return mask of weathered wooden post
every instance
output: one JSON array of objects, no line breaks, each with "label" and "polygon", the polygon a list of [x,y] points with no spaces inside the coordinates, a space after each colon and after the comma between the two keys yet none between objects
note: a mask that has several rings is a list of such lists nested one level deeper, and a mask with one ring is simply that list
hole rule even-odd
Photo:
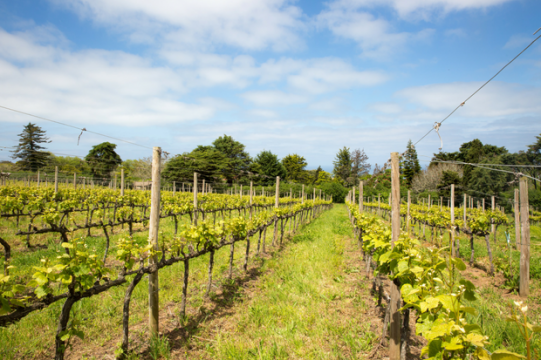
[{"label": "weathered wooden post", "polygon": [[193,225],[197,225],[197,218],[198,198],[197,199],[198,192],[198,186],[197,179],[198,175],[195,171],[194,174],[194,178],[193,193],[194,197],[193,202],[194,211],[193,212],[193,219],[192,223]]},{"label": "weathered wooden post", "polygon": [[58,166],[55,166],[55,180],[54,184],[55,194],[58,192]]},{"label": "weathered wooden post", "polygon": [[124,196],[125,190],[125,184],[124,173],[124,169],[121,169],[121,196]]},{"label": "weathered wooden post", "polygon": [[[401,328],[402,324],[401,319],[401,315],[399,311],[401,300],[399,285],[393,281],[391,285],[390,316],[390,345],[389,354],[390,360],[400,360],[401,342]],[[391,155],[392,183],[391,181],[392,187],[391,193],[392,197],[392,236],[391,245],[393,249],[397,240],[398,242],[400,231],[400,192],[399,169],[399,156],[398,152],[393,152]]]},{"label": "weathered wooden post", "polygon": [[73,176],[74,181],[73,179],[74,185],[74,189],[76,189],[77,179],[76,173],[74,173],[74,178]]},{"label": "weathered wooden post", "polygon": [[176,192],[176,183],[177,182],[173,181],[173,196],[175,196]]},{"label": "weathered wooden post", "polygon": [[304,203],[304,199],[305,195],[304,190],[304,183],[302,186],[301,202],[303,205]]},{"label": "weathered wooden post", "polygon": [[[152,245],[155,251],[159,250],[158,240],[160,212],[160,181],[161,147],[153,147],[152,170],[151,206],[150,212],[149,233],[149,244]],[[149,328],[151,336],[157,337],[159,332],[159,282],[158,271],[157,269],[149,274]],[[158,256],[155,254],[149,258],[150,264],[158,264]]]},{"label": "weathered wooden post", "polygon": [[454,206],[455,202],[454,199],[455,189],[455,185],[451,183],[451,194],[450,203],[451,211],[450,209],[451,223],[451,230],[450,234],[451,244],[451,256],[456,257],[456,248],[454,238],[455,240],[454,227],[455,221]]},{"label": "weathered wooden post", "polygon": [[520,279],[519,292],[521,297],[527,297],[529,294],[529,276],[530,254],[530,236],[529,215],[528,192],[528,184],[526,176],[520,179],[520,213],[522,233],[521,240],[520,269]]},{"label": "weathered wooden post", "polygon": [[364,203],[363,205],[364,200],[363,185],[363,181],[360,181],[359,184],[359,212],[362,213],[363,213],[364,207]]},{"label": "weathered wooden post", "polygon": [[514,192],[514,211],[515,229],[516,245],[516,249],[519,250],[519,246],[521,234],[520,222],[519,201],[519,189],[515,189]]},{"label": "weathered wooden post", "polygon": [[39,189],[40,185],[40,170],[38,170],[37,175],[37,186]]}]

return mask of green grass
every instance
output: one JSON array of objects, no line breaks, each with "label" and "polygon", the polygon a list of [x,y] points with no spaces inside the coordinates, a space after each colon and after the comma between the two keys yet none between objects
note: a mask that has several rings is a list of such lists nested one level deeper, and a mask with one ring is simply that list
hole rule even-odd
[{"label": "green grass", "polygon": [[349,286],[344,277],[348,269],[344,260],[347,246],[357,246],[346,236],[352,236],[351,227],[348,222],[345,206],[335,205],[334,209],[326,213],[309,225],[287,245],[287,249],[276,258],[268,261],[265,265],[265,274],[256,290],[257,296],[245,306],[240,307],[236,325],[233,330],[222,331],[216,334],[216,340],[206,351],[208,358],[227,359],[357,359],[370,350],[376,337],[369,329],[369,323],[363,321],[360,316],[369,306]]}]

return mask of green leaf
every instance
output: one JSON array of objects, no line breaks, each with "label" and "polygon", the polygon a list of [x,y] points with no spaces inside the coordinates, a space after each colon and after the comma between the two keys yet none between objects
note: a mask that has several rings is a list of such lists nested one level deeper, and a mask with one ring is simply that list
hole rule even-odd
[{"label": "green leaf", "polygon": [[453,258],[452,261],[454,263],[458,270],[462,271],[466,270],[466,266],[463,261],[459,258]]},{"label": "green leaf", "polygon": [[34,292],[38,298],[41,298],[47,295],[48,292],[41,286],[35,289]]},{"label": "green leaf", "polygon": [[69,332],[67,331],[63,331],[58,335],[60,335],[60,339],[63,341],[65,341],[69,340],[70,336],[71,336]]},{"label": "green leaf", "polygon": [[442,341],[439,339],[433,339],[435,340],[431,340],[428,347],[428,351],[429,357],[433,357],[437,355],[442,349]]},{"label": "green leaf", "polygon": [[475,324],[466,324],[464,327],[465,331],[467,334],[472,333],[483,335],[483,333],[482,329],[479,325]]},{"label": "green leaf", "polygon": [[522,355],[510,352],[506,350],[497,350],[492,354],[491,359],[494,360],[514,360],[525,359],[527,358]]},{"label": "green leaf", "polygon": [[490,360],[490,357],[488,353],[484,348],[478,347],[477,348],[474,354],[480,359],[478,360]]},{"label": "green leaf", "polygon": [[535,325],[532,327],[532,331],[535,333],[537,333],[541,332],[541,326]]},{"label": "green leaf", "polygon": [[60,244],[62,245],[61,246],[65,248],[69,248],[71,249],[75,247],[71,244],[66,242],[64,242]]},{"label": "green leaf", "polygon": [[462,306],[461,305],[460,310],[475,316],[477,314],[477,310],[475,308]]}]

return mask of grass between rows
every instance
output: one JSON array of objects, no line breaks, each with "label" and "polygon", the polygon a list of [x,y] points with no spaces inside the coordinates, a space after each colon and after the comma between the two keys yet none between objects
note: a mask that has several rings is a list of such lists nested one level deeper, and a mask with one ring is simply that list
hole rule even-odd
[{"label": "grass between rows", "polygon": [[[200,354],[201,358],[216,359],[358,359],[371,350],[376,336],[370,329],[370,322],[363,318],[371,300],[360,295],[366,287],[355,268],[347,260],[352,256],[348,252],[357,247],[351,238],[352,233],[345,206],[336,206],[330,211],[325,213],[292,239],[285,250],[278,257],[268,260],[264,266],[264,274],[255,290],[256,295],[249,301],[238,308],[233,325],[220,328],[201,337],[213,339]],[[346,277],[351,271],[353,276]]]}]

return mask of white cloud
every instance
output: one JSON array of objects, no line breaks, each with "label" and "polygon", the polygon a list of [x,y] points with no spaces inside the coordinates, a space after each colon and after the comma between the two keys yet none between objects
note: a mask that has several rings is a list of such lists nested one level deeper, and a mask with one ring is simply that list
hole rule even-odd
[{"label": "white cloud", "polygon": [[164,38],[170,43],[199,48],[223,44],[246,49],[257,50],[268,48],[281,51],[298,47],[302,42],[297,34],[304,26],[301,20],[302,12],[300,8],[290,4],[289,0],[231,0],[227,1],[217,0],[187,0],[179,1],[157,0],[152,1],[142,0],[51,0],[53,2],[72,9],[84,17],[128,33],[133,41],[150,42]]},{"label": "white cloud", "polygon": [[336,6],[352,9],[362,7],[367,8],[379,6],[387,6],[392,8],[403,18],[415,17],[430,18],[435,14],[446,13],[453,11],[458,11],[476,9],[482,9],[503,4],[515,0],[338,0],[333,3]]},{"label": "white cloud", "polygon": [[[517,115],[541,114],[541,104],[538,100],[541,96],[541,88],[523,85],[493,81],[479,92],[456,112],[454,116],[477,118],[497,117]],[[407,101],[409,104],[416,105],[418,109],[432,111],[450,112],[478,88],[482,85],[482,82],[459,82],[444,84],[435,84],[409,88],[399,91],[396,96]]]},{"label": "white cloud", "polygon": [[283,79],[293,88],[306,92],[315,94],[319,94],[337,90],[378,85],[388,80],[389,76],[383,72],[374,70],[358,71],[350,64],[338,58],[327,57],[307,60],[296,60],[288,58],[283,58],[279,60],[272,59],[261,65],[261,74],[260,83],[264,84],[281,81]]},{"label": "white cloud", "polygon": [[61,121],[82,124],[120,124],[128,126],[164,124],[190,120],[204,120],[212,116],[214,111],[211,107],[177,101],[177,95],[186,91],[181,77],[169,68],[163,67],[153,67],[146,59],[119,51],[88,50],[77,52],[70,52],[61,48],[39,44],[25,33],[10,34],[0,28],[0,80],[4,86],[0,87],[0,96],[4,105]]},{"label": "white cloud", "polygon": [[428,29],[423,30],[415,34],[406,32],[395,32],[390,22],[382,18],[377,18],[369,12],[365,11],[358,11],[358,9],[345,6],[340,2],[330,4],[329,8],[318,15],[317,20],[320,25],[328,28],[336,35],[357,42],[362,51],[362,56],[379,60],[388,60],[392,54],[404,49],[406,44],[411,41],[426,39],[432,34],[432,30]]},{"label": "white cloud", "polygon": [[263,90],[261,91],[252,91],[243,93],[242,96],[245,99],[259,106],[278,106],[298,104],[307,102],[309,100],[305,97],[300,95],[290,94],[281,91],[275,90]]},{"label": "white cloud", "polygon": [[404,109],[398,104],[390,102],[377,102],[379,103],[375,103],[371,104],[370,108],[374,111],[381,113],[388,114],[396,114],[401,113]]},{"label": "white cloud", "polygon": [[273,111],[269,110],[261,109],[255,109],[248,112],[248,114],[252,116],[267,118],[275,118],[277,117],[277,113]]}]

